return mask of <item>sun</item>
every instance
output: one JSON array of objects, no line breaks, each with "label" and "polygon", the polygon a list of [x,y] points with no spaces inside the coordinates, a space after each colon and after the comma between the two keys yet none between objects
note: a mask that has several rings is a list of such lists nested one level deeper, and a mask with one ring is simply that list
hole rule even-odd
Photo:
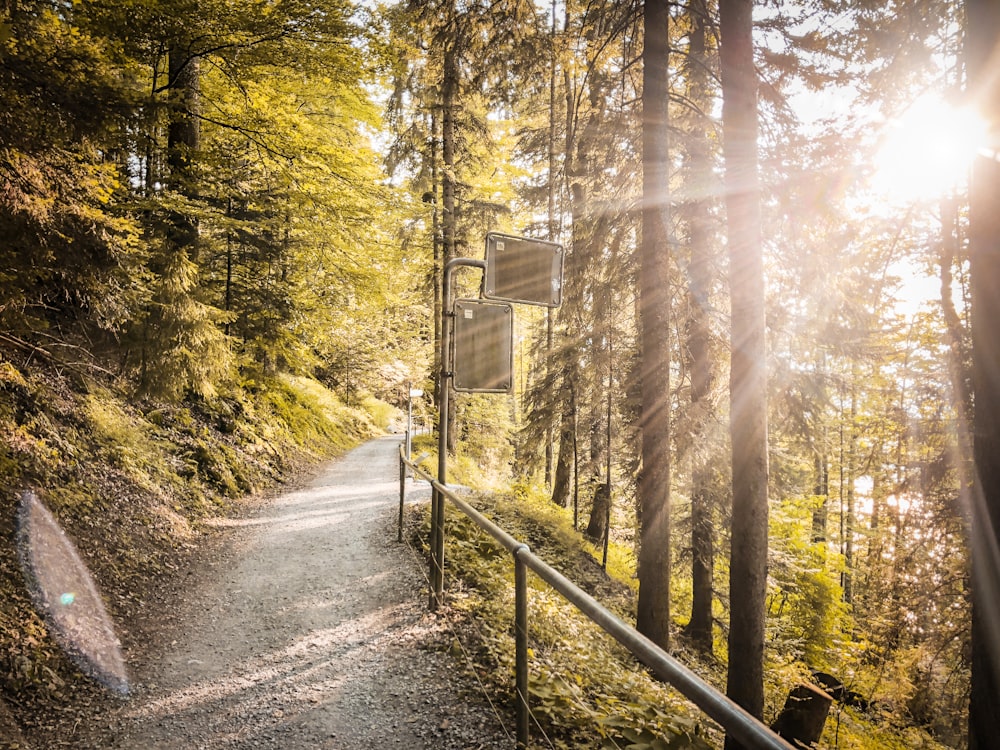
[{"label": "sun", "polygon": [[983,118],[974,109],[953,106],[938,97],[928,95],[913,102],[901,116],[887,123],[874,161],[873,190],[894,202],[913,203],[941,198],[966,182],[973,159],[986,142],[987,127]]}]

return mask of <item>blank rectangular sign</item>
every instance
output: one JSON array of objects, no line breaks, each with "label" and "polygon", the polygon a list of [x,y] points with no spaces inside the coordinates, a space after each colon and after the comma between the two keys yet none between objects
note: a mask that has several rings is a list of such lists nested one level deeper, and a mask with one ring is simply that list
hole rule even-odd
[{"label": "blank rectangular sign", "polygon": [[453,367],[453,385],[456,391],[472,392],[510,393],[513,385],[513,310],[511,305],[477,300],[456,300],[454,307]]},{"label": "blank rectangular sign", "polygon": [[563,267],[563,247],[557,243],[490,232],[486,238],[486,267],[483,290],[483,296],[489,299],[557,308],[561,303]]}]

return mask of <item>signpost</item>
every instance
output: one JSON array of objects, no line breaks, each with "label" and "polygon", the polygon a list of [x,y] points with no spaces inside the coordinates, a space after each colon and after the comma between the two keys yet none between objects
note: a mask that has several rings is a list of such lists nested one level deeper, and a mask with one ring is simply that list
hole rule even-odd
[{"label": "signpost", "polygon": [[[485,261],[455,257],[445,265],[442,276],[441,371],[438,402],[439,410],[438,481],[443,485],[447,484],[448,413],[451,388],[460,392],[511,393],[513,386],[513,310],[510,303],[535,305],[553,308],[561,304],[564,254],[562,246],[556,243],[493,232],[486,235]],[[432,495],[431,523],[430,608],[436,610],[443,594],[444,570],[444,497],[435,489]],[[452,275],[457,267],[474,267],[484,270],[482,296],[490,301],[464,299],[452,302]]]},{"label": "signpost", "polygon": [[561,305],[563,266],[563,247],[557,243],[491,232],[486,236],[486,266],[484,278],[483,293],[484,298],[553,308]]},{"label": "signpost", "polygon": [[513,307],[509,304],[464,299],[455,301],[454,316],[453,385],[455,390],[461,392],[510,393],[513,385]]}]

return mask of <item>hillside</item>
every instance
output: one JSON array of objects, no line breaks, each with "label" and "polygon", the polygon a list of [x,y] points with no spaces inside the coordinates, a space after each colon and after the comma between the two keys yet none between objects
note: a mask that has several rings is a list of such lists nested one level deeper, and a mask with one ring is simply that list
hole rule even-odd
[{"label": "hillside", "polygon": [[33,488],[74,543],[95,580],[126,648],[139,622],[148,622],[171,586],[183,585],[185,572],[214,534],[205,519],[242,512],[259,496],[319,459],[335,455],[386,428],[392,408],[369,399],[365,408],[347,408],[316,381],[282,374],[233,388],[218,397],[171,404],[143,401],[100,381],[0,360],[0,470],[4,479],[0,505],[0,728],[0,748],[26,748],[21,730],[48,713],[93,700],[97,689],[64,654],[32,605],[16,549],[18,504],[22,490]]}]

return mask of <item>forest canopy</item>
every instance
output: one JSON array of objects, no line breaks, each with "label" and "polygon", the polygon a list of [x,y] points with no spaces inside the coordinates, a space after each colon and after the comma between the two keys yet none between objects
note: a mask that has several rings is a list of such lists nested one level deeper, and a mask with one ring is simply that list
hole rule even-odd
[{"label": "forest canopy", "polygon": [[[973,162],[996,164],[996,91],[977,87],[969,40],[992,49],[993,20],[972,26],[982,1],[774,2],[687,0],[681,3],[441,0],[354,4],[343,0],[94,0],[86,2],[7,0],[0,9],[0,357],[17,368],[48,367],[158,404],[211,399],[282,373],[315,377],[348,403],[369,392],[401,406],[411,385],[433,394],[440,378],[441,268],[454,257],[480,258],[486,232],[498,231],[561,243],[566,248],[563,304],[557,311],[518,311],[513,397],[458,396],[453,447],[501,477],[526,483],[573,514],[587,537],[633,545],[639,556],[639,625],[661,642],[724,658],[732,619],[757,608],[765,681],[816,670],[835,675],[868,705],[867,720],[918,730],[951,747],[966,743],[973,657],[968,525],[975,486],[973,340]],[[729,575],[744,576],[744,551],[766,567],[756,604],[732,599]],[[751,522],[761,522],[764,550],[741,550]],[[479,280],[469,273],[458,292],[475,297]],[[736,213],[753,221],[734,233]],[[746,381],[752,401],[733,397]],[[755,439],[756,458],[740,452]]]}]

